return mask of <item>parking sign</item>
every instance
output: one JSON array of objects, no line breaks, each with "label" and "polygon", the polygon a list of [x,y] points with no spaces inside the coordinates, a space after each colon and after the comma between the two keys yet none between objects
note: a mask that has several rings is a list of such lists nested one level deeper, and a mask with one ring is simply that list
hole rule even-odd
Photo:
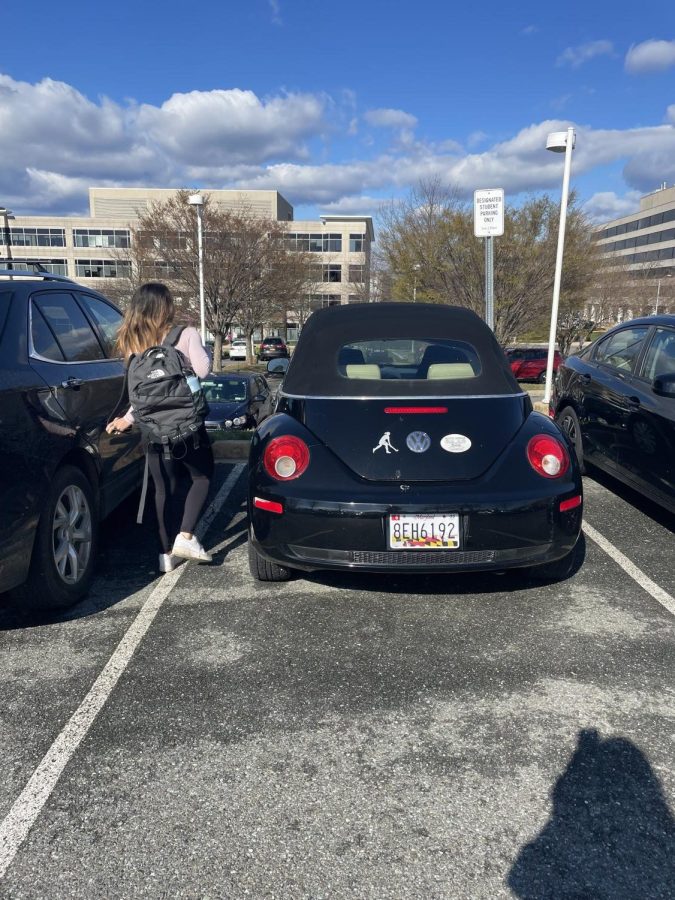
[{"label": "parking sign", "polygon": [[502,236],[504,232],[504,189],[481,189],[474,192],[474,234],[478,237],[489,237]]}]

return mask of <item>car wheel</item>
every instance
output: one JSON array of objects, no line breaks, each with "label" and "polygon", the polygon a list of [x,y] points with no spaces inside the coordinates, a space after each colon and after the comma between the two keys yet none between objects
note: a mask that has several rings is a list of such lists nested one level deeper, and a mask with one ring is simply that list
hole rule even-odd
[{"label": "car wheel", "polygon": [[268,561],[261,556],[255,548],[249,538],[248,547],[249,571],[255,580],[269,582],[281,582],[290,580],[293,575],[292,569]]},{"label": "car wheel", "polygon": [[57,471],[51,483],[37,529],[27,581],[13,592],[22,606],[37,609],[62,609],[73,605],[87,593],[92,581],[98,537],[98,525],[94,492],[89,481],[80,469],[67,464]]},{"label": "car wheel", "polygon": [[562,430],[568,437],[574,448],[576,457],[581,473],[585,474],[586,469],[584,461],[583,442],[579,420],[576,411],[570,406],[565,406],[556,417],[556,420]]},{"label": "car wheel", "polygon": [[526,571],[527,575],[532,579],[539,582],[555,582],[564,580],[575,574],[581,566],[585,557],[585,540],[582,532],[579,537],[575,546],[566,556],[559,560],[539,566],[529,567]]},{"label": "car wheel", "polygon": [[544,370],[538,375],[537,379],[537,383],[541,384],[545,384],[546,380],[546,370]]}]

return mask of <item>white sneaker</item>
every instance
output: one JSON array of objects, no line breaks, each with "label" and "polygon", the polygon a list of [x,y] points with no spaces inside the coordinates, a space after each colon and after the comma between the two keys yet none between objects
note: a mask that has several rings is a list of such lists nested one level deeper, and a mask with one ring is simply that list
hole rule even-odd
[{"label": "white sneaker", "polygon": [[177,562],[174,558],[172,554],[159,554],[159,569],[160,573],[165,573],[173,571],[176,566]]},{"label": "white sneaker", "polygon": [[177,557],[205,562],[212,562],[212,555],[205,550],[195,535],[188,539],[179,533],[176,538],[172,550],[172,554]]}]

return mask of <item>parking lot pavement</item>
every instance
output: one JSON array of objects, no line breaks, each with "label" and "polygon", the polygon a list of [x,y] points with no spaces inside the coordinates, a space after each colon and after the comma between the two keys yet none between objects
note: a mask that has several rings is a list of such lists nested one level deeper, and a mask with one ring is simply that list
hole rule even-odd
[{"label": "parking lot pavement", "polygon": [[[246,526],[241,478],[212,525],[207,543],[218,547],[213,566],[185,566],[96,720],[68,764],[0,885],[2,896],[502,898],[670,898],[675,884],[673,618],[663,605],[590,538],[583,568],[568,582],[538,587],[518,576],[409,576],[321,575],[277,585],[254,584],[246,566]],[[82,696],[153,585],[116,583],[125,558],[146,558],[128,532],[111,553],[87,614],[50,625],[5,631],[0,642],[0,679],[10,676],[9,737],[1,739],[13,778],[2,787],[4,810]],[[672,598],[673,521],[630,495],[610,493],[606,483],[586,478],[586,522]]]}]

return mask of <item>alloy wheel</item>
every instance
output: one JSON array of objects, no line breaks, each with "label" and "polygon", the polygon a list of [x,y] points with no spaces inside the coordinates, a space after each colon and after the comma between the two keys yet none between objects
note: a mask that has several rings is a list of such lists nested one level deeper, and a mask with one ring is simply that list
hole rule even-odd
[{"label": "alloy wheel", "polygon": [[86,570],[91,551],[92,537],[92,515],[88,500],[81,488],[72,484],[64,489],[56,503],[53,520],[53,534],[52,545],[55,568],[62,580],[69,585],[77,584]]}]

